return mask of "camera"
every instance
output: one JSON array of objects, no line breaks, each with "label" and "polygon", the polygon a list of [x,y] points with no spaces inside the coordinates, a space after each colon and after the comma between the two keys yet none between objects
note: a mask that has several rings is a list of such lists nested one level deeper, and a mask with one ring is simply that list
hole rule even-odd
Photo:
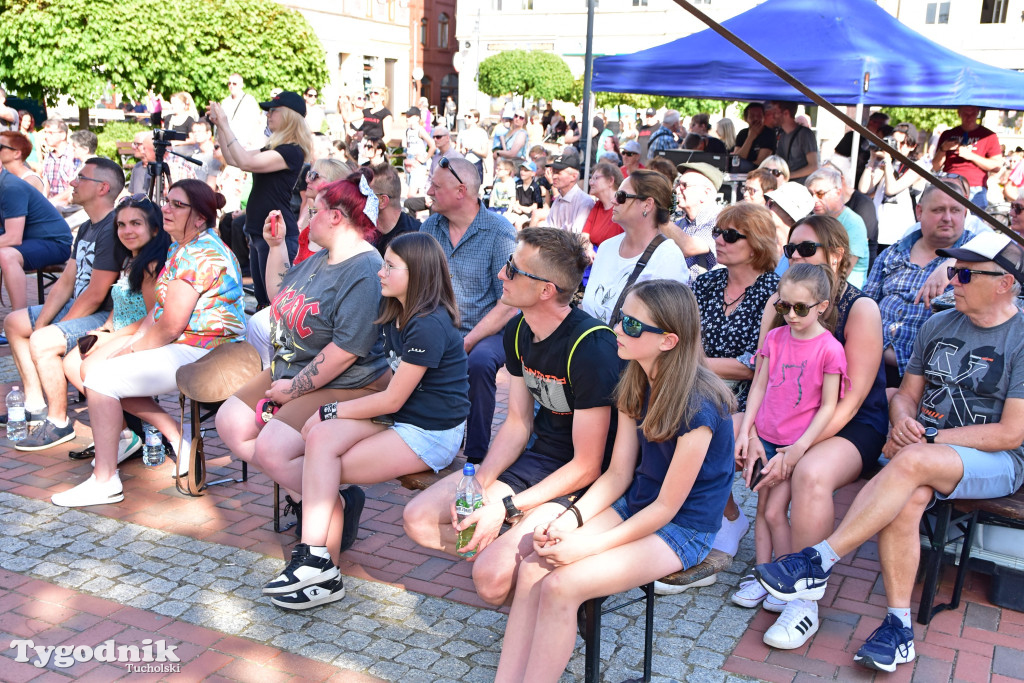
[{"label": "camera", "polygon": [[183,141],[187,139],[187,134],[173,130],[156,128],[153,131],[153,138],[154,144],[161,143],[169,143],[172,141]]}]

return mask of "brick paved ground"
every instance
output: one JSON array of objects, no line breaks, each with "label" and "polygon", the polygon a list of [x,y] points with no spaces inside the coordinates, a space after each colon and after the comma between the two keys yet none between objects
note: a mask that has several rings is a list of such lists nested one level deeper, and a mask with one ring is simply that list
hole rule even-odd
[{"label": "brick paved ground", "polygon": [[[36,644],[97,644],[111,637],[123,645],[148,638],[178,645],[182,672],[165,676],[167,680],[324,680],[492,680],[506,617],[483,606],[473,593],[468,564],[417,547],[401,534],[401,510],[411,493],[392,483],[370,487],[358,542],[345,556],[346,598],[333,605],[297,615],[277,610],[260,595],[259,588],[279,566],[295,541],[293,534],[272,531],[270,481],[254,472],[247,483],[215,487],[206,496],[188,500],[177,493],[170,478],[171,464],[149,471],[136,459],[122,468],[126,497],[122,504],[77,511],[53,508],[48,497],[88,476],[89,463],[69,460],[66,452],[89,443],[90,433],[83,404],[72,404],[78,436],[74,442],[36,454],[17,453],[0,440],[0,648],[0,680],[114,680],[125,670],[96,662],[63,669],[15,662],[11,641],[31,637]],[[760,640],[773,615],[734,607],[727,598],[753,561],[752,535],[745,540],[736,560],[715,586],[657,600],[654,668],[656,680],[717,681],[753,678],[775,681],[869,680],[872,673],[852,665],[852,655],[885,611],[873,543],[838,566],[821,607],[821,631],[804,647],[792,652],[771,651]],[[879,680],[1000,681],[1024,679],[1024,615],[989,604],[986,577],[971,575],[960,610],[939,614],[928,628],[915,624],[919,660]],[[606,618],[601,652],[609,682],[639,675],[643,633],[639,605]],[[207,441],[213,476],[240,471],[213,433]],[[581,646],[562,680],[582,679]],[[0,349],[0,381],[10,383],[9,350]],[[844,512],[859,485],[839,491],[837,513]],[[753,503],[737,488],[739,499],[751,517]],[[939,597],[948,596],[952,575],[947,572]],[[132,674],[130,678],[158,679],[160,674]]]}]

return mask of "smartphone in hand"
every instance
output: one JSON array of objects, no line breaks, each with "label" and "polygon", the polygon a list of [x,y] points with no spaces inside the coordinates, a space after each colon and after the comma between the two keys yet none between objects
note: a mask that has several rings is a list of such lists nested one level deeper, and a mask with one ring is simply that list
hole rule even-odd
[{"label": "smartphone in hand", "polygon": [[752,476],[749,488],[752,490],[760,483],[764,476],[764,467],[762,466],[758,468],[756,473]]},{"label": "smartphone in hand", "polygon": [[273,238],[277,238],[277,232],[278,214],[271,214],[270,218],[271,224],[271,235]]}]

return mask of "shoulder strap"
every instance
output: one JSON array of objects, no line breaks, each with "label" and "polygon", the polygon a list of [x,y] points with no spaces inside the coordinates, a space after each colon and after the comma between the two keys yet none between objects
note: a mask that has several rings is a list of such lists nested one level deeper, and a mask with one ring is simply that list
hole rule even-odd
[{"label": "shoulder strap", "polygon": [[571,364],[574,353],[577,347],[585,337],[594,332],[600,330],[606,330],[610,332],[614,332],[611,328],[605,325],[599,323],[592,326],[582,332],[573,344],[568,355],[567,366],[567,379],[570,387],[572,387],[571,372]]},{"label": "shoulder strap", "polygon": [[644,269],[658,246],[667,239],[660,231],[650,242],[643,253],[640,257],[634,269],[628,278],[621,292],[613,309],[612,314],[609,320],[609,325],[612,327],[619,322],[620,316],[620,310],[629,289],[633,285],[640,274]]}]

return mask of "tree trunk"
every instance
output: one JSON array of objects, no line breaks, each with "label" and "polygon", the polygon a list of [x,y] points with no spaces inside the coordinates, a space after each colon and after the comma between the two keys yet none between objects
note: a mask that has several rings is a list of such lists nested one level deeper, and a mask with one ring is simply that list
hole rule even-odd
[{"label": "tree trunk", "polygon": [[82,130],[88,130],[90,126],[89,115],[89,107],[85,107],[79,106],[79,128]]}]

